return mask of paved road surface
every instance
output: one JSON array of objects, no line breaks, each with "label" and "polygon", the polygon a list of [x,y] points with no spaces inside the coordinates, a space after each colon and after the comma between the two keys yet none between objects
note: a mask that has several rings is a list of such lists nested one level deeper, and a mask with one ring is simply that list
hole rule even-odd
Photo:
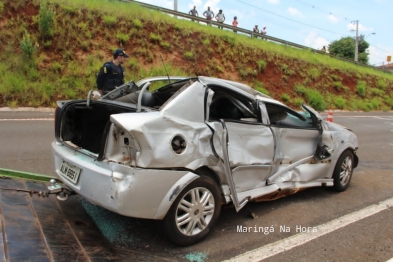
[{"label": "paved road surface", "polygon": [[[344,193],[337,193],[321,188],[311,188],[285,198],[270,202],[250,203],[237,214],[233,208],[224,208],[217,224],[213,231],[205,241],[191,247],[179,248],[168,242],[160,232],[161,224],[155,221],[127,218],[102,209],[76,197],[66,202],[59,202],[53,197],[45,199],[9,191],[0,191],[1,201],[1,215],[5,252],[2,260],[21,258],[31,250],[32,242],[37,252],[29,253],[31,258],[35,257],[58,261],[103,261],[108,260],[128,261],[221,261],[241,255],[247,251],[265,252],[259,248],[276,242],[275,248],[287,247],[288,250],[269,257],[265,261],[385,261],[393,257],[393,209],[390,204],[377,205],[382,201],[393,198],[393,113],[334,113],[334,122],[344,125],[352,129],[358,135],[360,147],[358,153],[360,160],[359,166],[355,171],[350,187]],[[2,147],[0,151],[0,167],[53,175],[50,148],[50,144],[53,139],[53,120],[4,120],[2,119],[52,118],[52,113],[0,112],[0,139]],[[313,232],[303,234],[309,241],[304,243],[299,240],[295,245],[286,246],[285,242],[297,234],[296,226],[315,228],[319,233],[331,225],[332,232],[315,237]],[[381,208],[381,211],[365,218],[360,215],[354,222],[335,230],[331,220],[346,221],[344,217],[365,208]],[[42,184],[16,180],[0,179],[0,187],[44,188]],[[273,227],[274,231],[266,235],[262,232],[239,233],[237,227]],[[290,232],[280,232],[280,227],[289,228]],[[240,257],[242,262],[252,255]],[[259,217],[251,219],[250,212]]]}]

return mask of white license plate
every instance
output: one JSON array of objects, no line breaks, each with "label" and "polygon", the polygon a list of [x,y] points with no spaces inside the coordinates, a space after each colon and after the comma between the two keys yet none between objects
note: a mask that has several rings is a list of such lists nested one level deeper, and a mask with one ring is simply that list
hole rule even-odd
[{"label": "white license plate", "polygon": [[67,162],[63,161],[62,165],[60,169],[60,174],[73,183],[76,184],[80,175],[81,171],[81,169],[80,168],[70,164]]}]

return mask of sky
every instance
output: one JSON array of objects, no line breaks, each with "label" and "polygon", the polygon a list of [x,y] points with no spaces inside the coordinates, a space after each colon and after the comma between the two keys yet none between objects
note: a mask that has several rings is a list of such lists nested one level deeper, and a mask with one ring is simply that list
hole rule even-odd
[{"label": "sky", "polygon": [[[226,17],[225,24],[232,24],[233,17],[237,16],[239,22],[238,26],[242,28],[252,30],[256,24],[261,29],[266,26],[267,35],[305,46],[317,49],[327,46],[332,42],[348,36],[355,38],[356,34],[356,21],[358,21],[358,35],[365,35],[365,39],[369,44],[369,64],[376,66],[387,64],[387,56],[393,56],[393,34],[391,18],[393,10],[393,0],[328,0],[322,1],[318,0],[177,0],[177,11],[187,13],[195,6],[201,18],[208,5],[215,14],[221,9]],[[174,0],[138,0],[142,2],[174,10]]]}]

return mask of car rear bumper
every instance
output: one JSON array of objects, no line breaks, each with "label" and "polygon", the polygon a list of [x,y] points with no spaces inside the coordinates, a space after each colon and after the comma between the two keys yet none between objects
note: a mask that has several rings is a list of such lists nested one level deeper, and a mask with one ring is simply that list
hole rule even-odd
[{"label": "car rear bumper", "polygon": [[[59,179],[68,187],[91,202],[112,211],[122,215],[133,217],[155,219],[163,219],[177,195],[186,186],[199,176],[189,171],[185,171],[154,169],[142,169],[118,164],[114,162],[98,161],[95,158],[87,156],[58,142],[54,141],[52,144],[52,149],[54,160],[55,171]],[[69,165],[80,169],[80,174],[76,181],[72,182],[63,175],[60,170],[65,161]]]}]

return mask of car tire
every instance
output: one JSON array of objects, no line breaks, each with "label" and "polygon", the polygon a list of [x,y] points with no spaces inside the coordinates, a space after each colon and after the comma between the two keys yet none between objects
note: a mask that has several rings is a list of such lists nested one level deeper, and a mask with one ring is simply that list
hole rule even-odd
[{"label": "car tire", "polygon": [[167,236],[175,243],[182,246],[186,246],[194,244],[206,237],[214,225],[220,214],[221,208],[221,194],[218,186],[213,179],[205,176],[201,176],[192,182],[179,194],[169,210],[163,222],[163,228]]},{"label": "car tire", "polygon": [[350,183],[352,176],[353,172],[354,160],[354,156],[352,152],[348,150],[342,153],[336,164],[333,174],[333,178],[334,182],[333,189],[338,192],[340,192],[345,191],[348,187]]}]

